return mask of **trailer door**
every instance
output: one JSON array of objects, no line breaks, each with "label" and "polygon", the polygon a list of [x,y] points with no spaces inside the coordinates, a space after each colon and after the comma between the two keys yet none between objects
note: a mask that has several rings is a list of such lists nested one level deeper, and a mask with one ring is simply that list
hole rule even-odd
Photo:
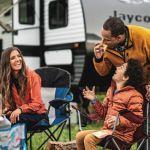
[{"label": "trailer door", "polygon": [[[16,30],[16,34],[13,34],[13,45],[19,48],[23,53],[24,58],[27,66],[32,69],[35,69],[40,67],[40,11],[40,7],[39,5],[40,1],[38,0],[22,0],[19,4],[15,5],[13,9],[13,29]],[[13,4],[17,2],[19,0],[13,0]]]}]

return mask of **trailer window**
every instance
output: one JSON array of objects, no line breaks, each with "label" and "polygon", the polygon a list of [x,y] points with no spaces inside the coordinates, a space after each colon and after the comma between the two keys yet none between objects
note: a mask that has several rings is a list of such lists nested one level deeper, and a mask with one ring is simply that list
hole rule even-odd
[{"label": "trailer window", "polygon": [[52,29],[64,27],[66,27],[68,23],[68,0],[58,0],[50,2],[49,7],[49,28]]},{"label": "trailer window", "polygon": [[35,21],[33,20],[35,20],[34,17],[34,10],[35,12],[34,7],[34,0],[22,0],[19,4],[19,20],[20,24],[32,24],[33,25]]}]

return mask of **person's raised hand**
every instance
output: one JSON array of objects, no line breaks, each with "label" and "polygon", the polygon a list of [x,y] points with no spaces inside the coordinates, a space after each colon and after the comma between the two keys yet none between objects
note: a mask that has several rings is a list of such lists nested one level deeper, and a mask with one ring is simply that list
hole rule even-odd
[{"label": "person's raised hand", "polygon": [[[16,109],[15,111],[12,112],[10,116],[10,120],[12,124],[16,123],[17,120],[19,121],[19,115],[21,114],[21,110],[20,109]],[[16,119],[18,119],[16,120]]]},{"label": "person's raised hand", "polygon": [[[109,116],[109,120],[108,118],[107,123],[109,128],[113,128],[115,124],[116,116],[110,115]],[[119,117],[117,121],[117,127],[119,124]]]},{"label": "person's raised hand", "polygon": [[147,92],[145,96],[148,101],[150,101],[150,85],[148,84],[149,85],[145,85],[145,88]]},{"label": "person's raised hand", "polygon": [[86,98],[92,101],[95,99],[95,87],[94,85],[91,92],[87,86],[86,85],[86,89],[87,90],[83,89],[83,93],[82,93],[84,97],[85,98]]},{"label": "person's raised hand", "polygon": [[103,48],[103,45],[100,43],[95,43],[94,48],[94,52],[96,59],[99,59],[103,56],[104,52],[102,48]]}]

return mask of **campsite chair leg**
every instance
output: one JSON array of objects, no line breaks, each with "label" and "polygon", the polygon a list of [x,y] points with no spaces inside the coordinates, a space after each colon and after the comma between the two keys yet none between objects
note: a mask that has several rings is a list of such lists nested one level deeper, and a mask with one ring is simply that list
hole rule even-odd
[{"label": "campsite chair leg", "polygon": [[[148,136],[149,124],[149,117],[147,117],[147,118],[146,122],[147,120],[146,125],[146,132]],[[149,138],[147,138],[146,141],[146,150],[148,150],[149,146]],[[147,116],[149,116],[149,103],[148,101],[147,108]]]},{"label": "campsite chair leg", "polygon": [[[48,136],[48,138],[50,138],[52,141],[56,141],[56,138],[52,135],[51,131],[49,131],[51,135],[48,134],[46,130],[44,132],[45,132],[45,134]],[[52,137],[51,136],[52,136]],[[53,138],[52,137],[53,137]]]},{"label": "campsite chair leg", "polygon": [[[30,138],[30,150],[32,150],[32,138]],[[30,135],[31,137],[31,132]]]},{"label": "campsite chair leg", "polygon": [[27,139],[27,141],[30,140],[30,150],[32,150],[32,138],[33,134],[38,130],[33,131],[35,132],[30,133],[30,135]]},{"label": "campsite chair leg", "polygon": [[49,140],[47,139],[51,139],[53,141],[51,138],[51,134],[50,137],[47,133],[48,137],[48,138],[39,146],[37,150],[38,150]]},{"label": "campsite chair leg", "polygon": [[[58,126],[54,131],[55,132],[51,132],[49,129],[47,130],[51,133],[49,134],[52,134],[52,136],[55,140],[56,141],[58,141],[63,130],[67,120],[65,121]],[[62,126],[61,130],[57,138],[58,139],[55,138],[53,134],[55,133],[60,126]]]},{"label": "campsite chair leg", "polygon": [[67,121],[67,120],[63,123],[61,124],[63,125],[59,135],[57,139],[57,141],[58,141],[62,132]]},{"label": "campsite chair leg", "polygon": [[106,148],[110,141],[110,138],[106,143],[103,148],[103,150],[106,150]]},{"label": "campsite chair leg", "polygon": [[[71,128],[70,117],[69,118],[69,141],[71,141]],[[70,103],[68,105],[68,110],[70,110]],[[69,117],[70,115],[70,111],[69,112]]]},{"label": "campsite chair leg", "polygon": [[120,149],[115,140],[112,138],[112,140],[118,150],[120,150]]},{"label": "campsite chair leg", "polygon": [[[47,129],[49,131],[50,135],[46,132],[46,130],[44,131],[45,133],[48,137],[39,147],[37,150],[38,150],[49,140],[47,139],[51,139],[53,141],[58,141],[62,132],[64,127],[66,123],[66,121],[62,123],[53,131],[55,132],[51,132],[48,127]],[[58,134],[57,140],[54,135],[53,135],[62,124],[62,128],[59,135]],[[52,138],[53,136],[53,140]]]},{"label": "campsite chair leg", "polygon": [[143,139],[137,149],[137,150],[141,150],[140,149],[142,146],[145,140],[146,139]]},{"label": "campsite chair leg", "polygon": [[[47,139],[52,139],[50,140],[54,141],[51,137],[52,135],[54,139],[56,139],[52,134],[55,132],[51,133],[51,131],[49,131],[51,135],[50,135],[45,131],[47,130],[44,131],[45,133],[48,137],[38,148],[37,150],[38,150],[49,140]],[[48,130],[49,130],[49,129],[48,128]]]}]

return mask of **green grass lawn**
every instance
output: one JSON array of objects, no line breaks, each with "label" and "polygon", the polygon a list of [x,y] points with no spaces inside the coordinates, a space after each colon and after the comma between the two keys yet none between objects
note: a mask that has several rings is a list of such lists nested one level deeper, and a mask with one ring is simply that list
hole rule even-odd
[{"label": "green grass lawn", "polygon": [[[47,136],[44,132],[42,133],[37,133],[33,136],[32,141],[32,149],[35,150],[37,149],[41,142],[42,143],[47,137]],[[94,121],[93,120],[92,124],[91,124],[86,127],[81,128],[84,130],[90,130],[95,129],[97,130],[101,128],[103,124],[103,121],[98,121],[100,122]],[[69,141],[69,131],[67,127],[65,127],[63,131],[61,136],[60,137],[59,141],[61,142],[65,142]],[[72,126],[71,129],[71,140],[75,140],[75,137],[78,131],[79,127],[78,125],[74,125],[76,126]],[[132,146],[131,150],[136,150],[136,144]],[[41,150],[45,150],[46,148],[47,142],[41,149]],[[98,146],[98,148],[97,146],[98,150],[102,150],[102,147]],[[53,127],[51,129],[53,130],[57,127]],[[56,135],[58,135],[58,132],[56,132]],[[29,150],[29,143],[28,145],[28,150]]]},{"label": "green grass lawn", "polygon": [[[47,136],[44,132],[42,133],[36,133],[32,138],[32,149],[35,150],[37,149],[41,142],[42,143],[47,137]],[[94,129],[99,130],[103,125],[103,121],[94,121],[89,125],[86,126],[88,127],[84,127],[81,129],[86,130],[90,130]],[[69,141],[69,132],[68,127],[65,127],[59,140],[61,142],[65,142]],[[75,140],[75,137],[78,132],[79,127],[76,123],[76,125],[71,126],[71,140]],[[97,98],[102,102],[104,98],[106,93],[102,93],[102,95],[101,96],[97,95]],[[91,106],[89,104],[89,109],[90,113],[93,113],[94,112]],[[131,149],[132,150],[136,150],[136,144],[134,144]],[[41,149],[41,150],[45,150],[46,148],[47,142]],[[53,126],[55,127],[49,128],[53,131],[55,130],[57,126]],[[98,146],[98,150],[102,150],[102,147]],[[29,141],[28,144],[28,150],[30,149],[29,146]],[[60,132],[56,132],[56,135],[60,134],[58,133]]]}]

